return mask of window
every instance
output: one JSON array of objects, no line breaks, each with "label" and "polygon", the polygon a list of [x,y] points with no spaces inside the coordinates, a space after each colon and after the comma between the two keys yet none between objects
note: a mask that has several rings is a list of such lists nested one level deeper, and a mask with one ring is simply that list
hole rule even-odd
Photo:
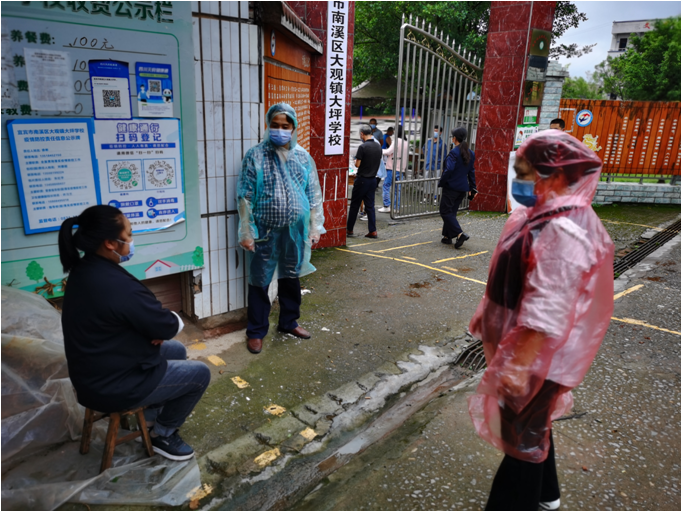
[{"label": "window", "polygon": [[619,50],[622,51],[626,49],[627,47],[628,38],[621,38],[619,41]]}]

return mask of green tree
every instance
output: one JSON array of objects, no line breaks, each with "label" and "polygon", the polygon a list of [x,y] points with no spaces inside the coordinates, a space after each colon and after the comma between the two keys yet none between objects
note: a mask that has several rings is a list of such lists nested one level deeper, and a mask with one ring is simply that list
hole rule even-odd
[{"label": "green tree", "polygon": [[[651,101],[681,101],[681,16],[657,21],[653,30],[646,33],[641,37],[635,36],[631,38],[631,47],[621,56],[610,61],[610,67],[614,76],[613,81],[621,81],[621,96],[628,100]],[[608,85],[604,84],[604,88],[608,90]],[[614,88],[614,84],[609,85]]]},{"label": "green tree", "polygon": [[44,276],[44,270],[37,261],[31,261],[28,265],[26,269],[26,274],[28,277],[30,279],[37,282],[41,280]]},{"label": "green tree", "polygon": [[563,84],[562,94],[561,98],[572,99],[604,99],[600,84],[595,81],[592,73],[586,72],[586,78],[582,77],[572,78],[568,77]]},{"label": "green tree", "polygon": [[609,96],[613,99],[617,97],[623,98],[625,93],[624,90],[624,83],[618,65],[618,57],[614,58],[609,55],[606,60],[595,66],[595,70],[593,74],[594,79],[599,85],[601,92]]},{"label": "green tree", "polygon": [[[425,20],[426,26],[431,23],[447,37],[453,38],[457,47],[471,51],[477,56],[484,60],[491,2],[470,1],[422,2],[399,1],[393,2],[363,1],[356,3],[353,81],[355,86],[367,80],[376,80],[396,77],[398,71],[400,26],[403,13],[407,20],[410,15]],[[587,19],[585,14],[579,12],[574,3],[566,1],[558,1],[553,26],[553,35],[555,41],[570,28],[577,27],[579,23]],[[563,56],[574,57],[590,52],[593,45],[581,47],[575,45],[554,45],[551,50],[551,57]]]},{"label": "green tree", "polygon": [[202,247],[198,246],[197,246],[194,251],[192,257],[192,261],[195,267],[202,267],[204,264],[204,253]]}]

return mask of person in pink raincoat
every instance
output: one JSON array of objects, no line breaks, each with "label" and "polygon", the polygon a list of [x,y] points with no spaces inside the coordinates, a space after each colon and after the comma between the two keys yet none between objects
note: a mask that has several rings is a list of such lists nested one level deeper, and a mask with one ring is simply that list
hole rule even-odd
[{"label": "person in pink raincoat", "polygon": [[479,436],[506,453],[494,479],[486,510],[525,511],[560,508],[560,498],[550,421],[568,412],[572,405],[571,390],[582,382],[604,338],[613,310],[613,243],[591,206],[600,175],[601,161],[593,151],[569,135],[557,130],[547,130],[530,137],[518,148],[514,166],[517,176],[512,185],[512,195],[522,206],[513,211],[504,228],[492,258],[485,294],[469,326],[472,335],[482,340],[488,367],[475,394],[469,398],[469,412]]}]

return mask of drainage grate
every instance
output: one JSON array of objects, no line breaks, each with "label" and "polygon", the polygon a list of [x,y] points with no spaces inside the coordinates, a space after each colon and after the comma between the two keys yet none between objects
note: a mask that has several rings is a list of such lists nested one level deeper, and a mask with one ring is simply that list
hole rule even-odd
[{"label": "drainage grate", "polygon": [[659,232],[650,239],[628,254],[617,260],[614,264],[614,275],[616,279],[623,273],[637,264],[681,232],[681,219],[665,229]]},{"label": "drainage grate", "polygon": [[486,362],[483,348],[482,341],[476,340],[469,345],[459,356],[454,363],[459,366],[472,372],[476,372],[486,367]]}]

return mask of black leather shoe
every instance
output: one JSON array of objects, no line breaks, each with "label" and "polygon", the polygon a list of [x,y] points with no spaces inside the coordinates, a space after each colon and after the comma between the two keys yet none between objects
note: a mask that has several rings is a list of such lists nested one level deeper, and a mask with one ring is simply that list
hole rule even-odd
[{"label": "black leather shoe", "polygon": [[456,249],[460,248],[463,244],[464,242],[470,239],[469,236],[464,233],[461,233],[457,238],[455,243],[454,246]]}]

